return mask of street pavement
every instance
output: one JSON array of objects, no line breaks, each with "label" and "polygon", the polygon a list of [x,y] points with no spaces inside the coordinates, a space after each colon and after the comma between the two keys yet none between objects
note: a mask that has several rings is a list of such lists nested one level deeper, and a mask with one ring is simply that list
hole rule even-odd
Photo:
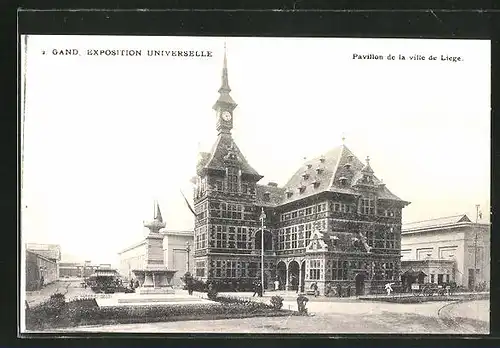
[{"label": "street pavement", "polygon": [[[401,304],[373,301],[362,301],[355,298],[338,298],[310,297],[307,306],[310,316],[295,316],[271,318],[253,318],[198,321],[167,322],[78,327],[62,331],[89,332],[196,333],[315,333],[330,334],[356,333],[443,334],[489,334],[489,300],[454,302],[429,302],[413,304]],[[220,293],[220,295],[247,298],[251,297],[255,301],[269,302],[270,298],[277,293],[268,293],[262,298],[252,297],[252,293]],[[297,310],[296,293],[284,293],[284,309]],[[194,296],[205,297],[204,293],[194,293]],[[177,290],[176,293],[183,293],[183,290]]]},{"label": "street pavement", "polygon": [[37,291],[32,291],[26,292],[25,298],[29,306],[33,306],[38,304],[49,299],[52,294],[59,293],[63,293],[67,299],[74,297],[89,295],[93,295],[92,289],[88,288],[84,288],[80,285],[82,281],[81,279],[71,279],[69,280],[59,280],[52,283],[46,285],[41,289]]},{"label": "street pavement", "polygon": [[[406,304],[359,300],[354,297],[348,298],[332,298],[308,296],[309,300],[307,306],[310,316],[298,316],[270,318],[252,318],[202,321],[192,321],[113,325],[81,327],[62,330],[68,332],[127,332],[216,333],[322,333],[326,334],[345,333],[399,333],[460,334],[489,334],[489,300],[446,302],[429,302]],[[70,281],[60,281],[47,285],[41,291],[27,293],[26,298],[30,306],[48,299],[51,294],[58,292],[65,294],[69,298],[93,293],[90,289],[81,288],[79,279]],[[253,297],[251,292],[218,293],[222,296],[231,296],[269,303],[271,297],[277,295],[284,297],[283,308],[296,311],[297,307],[296,298],[297,294],[293,292],[266,292],[263,297]],[[176,290],[176,295],[188,296],[186,290]],[[194,297],[206,298],[206,293],[195,293]]]}]

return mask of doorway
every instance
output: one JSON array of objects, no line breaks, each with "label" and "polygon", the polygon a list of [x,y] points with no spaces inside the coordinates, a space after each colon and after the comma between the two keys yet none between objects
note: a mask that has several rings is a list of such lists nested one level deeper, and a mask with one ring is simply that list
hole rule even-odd
[{"label": "doorway", "polygon": [[279,282],[279,290],[287,290],[285,289],[286,283],[286,275],[287,271],[286,270],[286,266],[285,262],[281,261],[280,261],[277,266],[277,278]]},{"label": "doorway", "polygon": [[301,265],[300,274],[300,280],[301,288],[299,290],[300,292],[304,292],[305,286],[305,261],[303,261]]},{"label": "doorway", "polygon": [[365,275],[361,273],[360,273],[356,275],[355,280],[355,286],[356,296],[364,295],[365,287]]},{"label": "doorway", "polygon": [[289,279],[290,290],[298,290],[299,276],[299,265],[297,261],[293,261],[291,262],[290,262],[288,267]]}]

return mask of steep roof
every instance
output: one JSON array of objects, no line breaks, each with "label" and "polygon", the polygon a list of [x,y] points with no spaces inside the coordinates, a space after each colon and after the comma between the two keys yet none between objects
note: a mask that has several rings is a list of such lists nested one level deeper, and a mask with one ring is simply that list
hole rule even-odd
[{"label": "steep roof", "polygon": [[261,206],[273,207],[279,205],[282,201],[284,197],[285,192],[283,188],[275,187],[277,186],[263,185],[256,185],[256,205]]},{"label": "steep roof", "polygon": [[402,226],[402,231],[409,230],[428,228],[439,227],[444,226],[461,223],[471,223],[472,221],[468,218],[466,214],[460,214],[462,215],[457,215],[432,219],[421,221],[407,223]]},{"label": "steep roof", "polygon": [[379,198],[398,201],[403,201],[387,189],[383,183],[373,175],[370,183],[362,183],[363,175],[373,173],[369,163],[363,164],[344,144],[329,151],[323,155],[307,161],[288,181],[284,186],[285,192],[293,192],[289,199],[285,196],[282,203],[288,203],[294,201],[323,192],[333,192],[347,194],[360,195],[357,185],[368,185],[375,189]]},{"label": "steep roof", "polygon": [[225,163],[228,159],[228,155],[235,155],[235,160],[243,173],[262,177],[256,170],[252,168],[232,138],[231,134],[222,133],[218,136],[217,140],[212,149],[210,157],[208,159],[204,158],[205,163],[201,166],[202,168],[218,170],[225,170],[227,166]]}]

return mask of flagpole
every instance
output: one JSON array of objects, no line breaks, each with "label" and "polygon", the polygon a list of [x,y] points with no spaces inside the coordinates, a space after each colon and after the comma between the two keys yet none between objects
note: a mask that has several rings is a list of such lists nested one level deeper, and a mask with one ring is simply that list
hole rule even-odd
[{"label": "flagpole", "polygon": [[477,236],[478,238],[477,231],[477,226],[478,222],[479,210],[480,205],[476,204],[476,223],[474,229],[475,233],[474,244],[474,264],[473,283],[473,290],[475,293],[476,289],[476,282],[477,270],[476,272],[477,266]]}]

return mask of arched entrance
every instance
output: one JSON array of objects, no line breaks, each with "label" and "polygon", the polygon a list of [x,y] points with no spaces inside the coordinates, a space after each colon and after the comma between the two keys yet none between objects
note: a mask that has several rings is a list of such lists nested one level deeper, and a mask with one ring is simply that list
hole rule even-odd
[{"label": "arched entrance", "polygon": [[305,271],[306,263],[304,260],[301,264],[300,275],[300,281],[301,287],[299,291],[302,292],[304,292],[305,284]]},{"label": "arched entrance", "polygon": [[[264,231],[264,251],[270,251],[273,249],[272,244],[273,244],[271,231],[270,233],[269,231]],[[261,243],[262,243],[261,239],[262,233],[261,231],[257,231],[255,234],[255,247],[254,245],[255,250],[261,250]]]},{"label": "arched entrance", "polygon": [[365,287],[365,274],[363,273],[358,273],[355,277],[355,286],[356,296],[364,295]]},{"label": "arched entrance", "polygon": [[291,261],[288,266],[289,282],[289,290],[298,290],[299,280],[299,263],[296,261]]},{"label": "arched entrance", "polygon": [[277,264],[277,276],[279,283],[279,289],[281,290],[285,290],[287,273],[286,266],[285,262],[281,261]]}]

